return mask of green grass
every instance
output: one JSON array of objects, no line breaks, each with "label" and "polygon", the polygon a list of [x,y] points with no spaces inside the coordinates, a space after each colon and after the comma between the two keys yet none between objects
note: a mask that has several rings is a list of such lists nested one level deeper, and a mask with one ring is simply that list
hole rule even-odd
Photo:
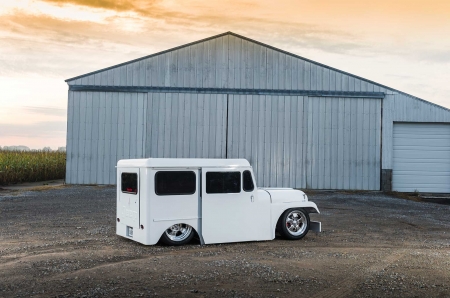
[{"label": "green grass", "polygon": [[28,152],[22,151],[8,151],[0,150],[0,185],[7,185],[24,182],[34,182],[65,178],[66,152],[61,152],[33,151]]}]

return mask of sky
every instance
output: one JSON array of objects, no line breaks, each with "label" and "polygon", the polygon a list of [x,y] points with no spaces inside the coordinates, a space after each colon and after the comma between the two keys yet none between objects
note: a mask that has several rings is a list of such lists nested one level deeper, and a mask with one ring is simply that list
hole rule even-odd
[{"label": "sky", "polygon": [[65,145],[68,85],[63,80],[224,32],[230,31],[405,92],[450,109],[450,1],[446,0],[339,0],[252,0],[245,1],[167,0],[0,0],[0,146],[23,145],[36,149],[48,146],[54,149]]}]

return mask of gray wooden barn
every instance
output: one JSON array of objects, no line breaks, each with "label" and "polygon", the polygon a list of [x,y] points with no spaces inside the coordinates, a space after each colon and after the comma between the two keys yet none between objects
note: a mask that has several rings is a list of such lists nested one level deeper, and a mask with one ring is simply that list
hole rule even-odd
[{"label": "gray wooden barn", "polygon": [[68,99],[67,156],[66,182],[70,184],[116,184],[115,165],[119,159],[157,157],[202,158],[246,158],[253,165],[258,185],[315,189],[342,189],[450,192],[450,110],[388,87],[230,32],[222,34],[66,80],[69,86]]}]

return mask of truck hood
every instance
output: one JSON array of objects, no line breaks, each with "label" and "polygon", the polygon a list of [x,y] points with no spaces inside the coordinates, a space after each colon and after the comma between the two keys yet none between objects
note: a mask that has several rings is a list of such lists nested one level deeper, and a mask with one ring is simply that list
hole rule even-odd
[{"label": "truck hood", "polygon": [[302,191],[297,189],[289,188],[260,188],[257,190],[269,193],[272,203],[279,203],[300,202],[304,202],[308,201],[308,198],[306,194]]}]

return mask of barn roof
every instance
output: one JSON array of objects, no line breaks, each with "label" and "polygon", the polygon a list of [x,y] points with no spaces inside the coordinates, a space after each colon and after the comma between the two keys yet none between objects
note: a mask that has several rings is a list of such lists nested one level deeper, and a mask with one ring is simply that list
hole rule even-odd
[{"label": "barn roof", "polygon": [[283,50],[232,32],[226,32],[221,34],[216,35],[203,39],[172,48],[156,53],[122,63],[98,70],[74,77],[65,80],[67,83],[96,74],[117,68],[154,57],[162,55],[195,45],[209,41],[229,35],[261,46],[292,57],[308,62],[312,64],[356,79],[391,91],[400,93],[443,109],[450,111],[450,109],[440,106],[404,92],[353,74],[329,66]]}]

